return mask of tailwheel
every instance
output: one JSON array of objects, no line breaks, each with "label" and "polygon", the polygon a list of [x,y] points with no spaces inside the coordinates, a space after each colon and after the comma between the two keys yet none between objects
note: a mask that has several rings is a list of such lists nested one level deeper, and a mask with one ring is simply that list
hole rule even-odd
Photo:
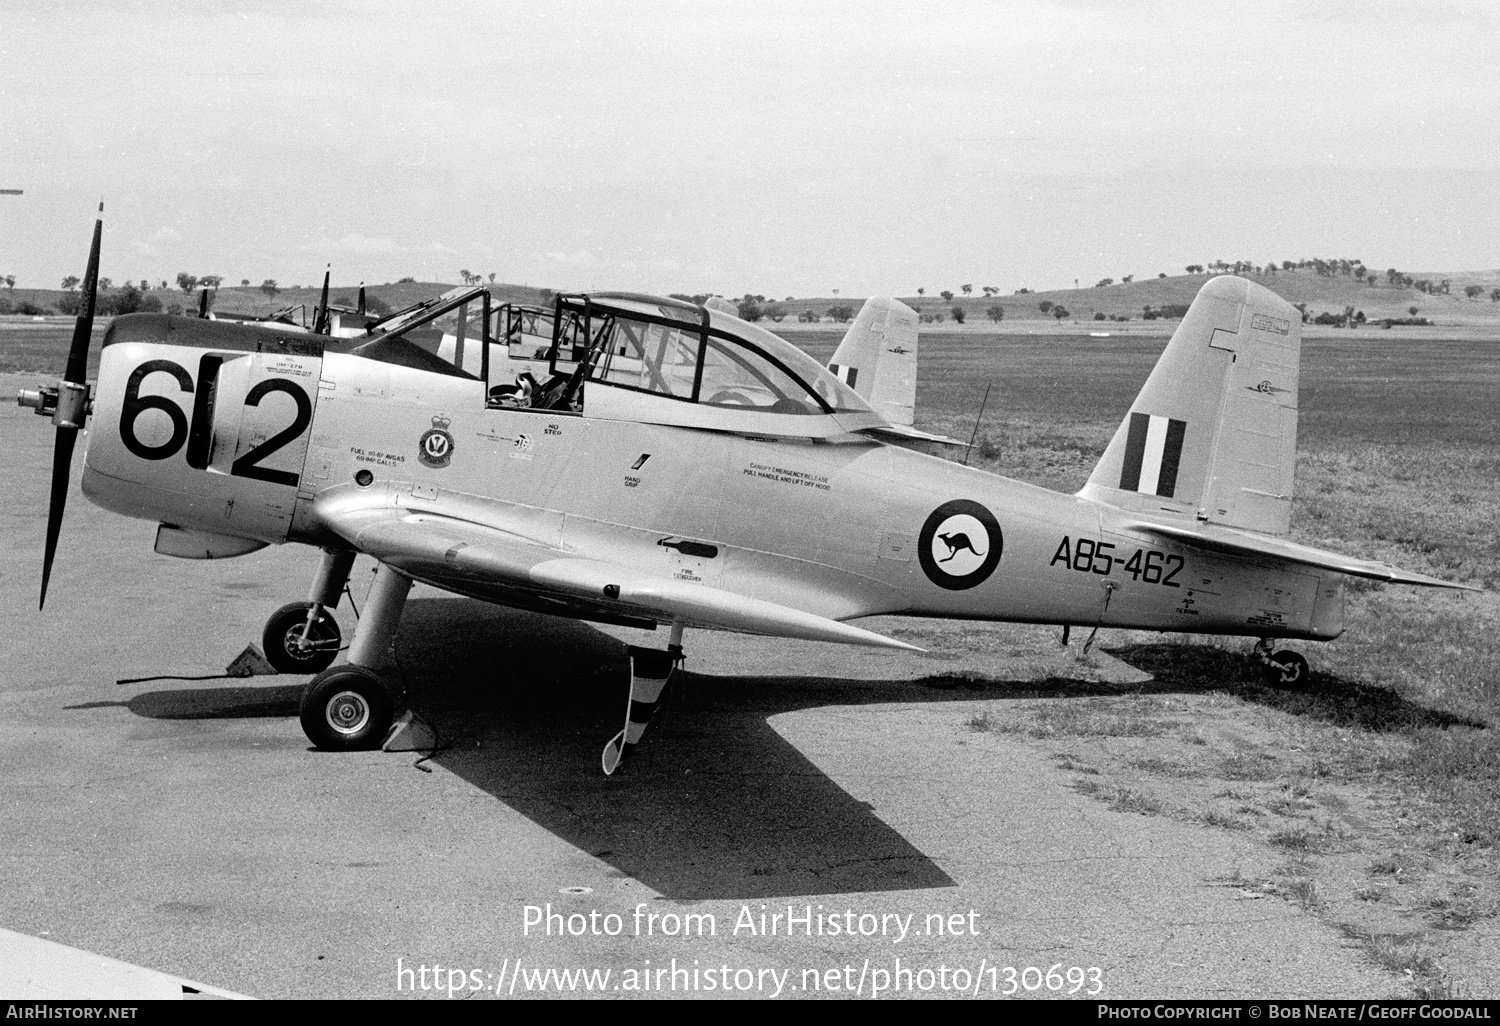
[{"label": "tailwheel", "polygon": [[1265,668],[1270,684],[1278,686],[1297,686],[1305,684],[1309,680],[1310,672],[1308,661],[1299,653],[1289,650],[1283,650],[1271,655]]},{"label": "tailwheel", "polygon": [[281,673],[296,674],[317,673],[329,667],[337,656],[341,642],[341,633],[338,624],[326,608],[319,606],[309,624],[309,614],[313,609],[313,603],[297,602],[280,607],[268,620],[263,633],[263,648],[269,662]]},{"label": "tailwheel", "polygon": [[384,740],[393,722],[394,705],[388,688],[378,675],[361,667],[345,664],[322,672],[306,685],[300,705],[300,721],[306,735],[318,749],[338,751],[363,750],[378,747]]}]

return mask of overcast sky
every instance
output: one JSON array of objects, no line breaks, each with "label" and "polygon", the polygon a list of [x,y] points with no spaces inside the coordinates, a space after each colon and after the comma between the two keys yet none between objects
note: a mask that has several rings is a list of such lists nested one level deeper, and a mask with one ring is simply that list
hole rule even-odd
[{"label": "overcast sky", "polygon": [[0,272],[40,288],[82,271],[94,204],[106,200],[104,275],[169,280],[179,271],[312,285],[331,260],[336,283],[458,279],[459,269],[555,288],[852,296],[986,285],[1042,289],[1223,259],[1359,258],[1376,269],[1467,271],[1500,267],[1500,17],[1487,2],[1234,2],[915,3],[379,3],[225,0],[193,9],[176,2],[61,3],[6,0],[0,19],[0,185],[26,194],[0,197]]}]

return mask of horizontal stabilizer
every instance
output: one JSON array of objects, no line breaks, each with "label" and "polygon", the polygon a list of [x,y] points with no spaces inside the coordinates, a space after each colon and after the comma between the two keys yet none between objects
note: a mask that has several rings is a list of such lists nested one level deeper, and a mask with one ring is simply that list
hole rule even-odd
[{"label": "horizontal stabilizer", "polygon": [[1477,591],[1482,589],[1403,570],[1382,562],[1362,560],[1280,539],[1250,535],[1242,532],[1210,526],[1195,529],[1145,522],[1127,524],[1128,529],[1184,544],[1207,551],[1254,558],[1272,558],[1378,581],[1411,585]]},{"label": "horizontal stabilizer", "polygon": [[879,427],[864,429],[861,433],[897,443],[910,442],[927,442],[951,446],[968,447],[970,443],[951,437],[928,432],[905,425],[892,424]]}]

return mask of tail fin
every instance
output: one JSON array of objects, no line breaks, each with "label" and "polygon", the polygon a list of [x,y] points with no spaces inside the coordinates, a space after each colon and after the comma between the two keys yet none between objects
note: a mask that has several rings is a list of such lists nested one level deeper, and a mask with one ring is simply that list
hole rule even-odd
[{"label": "tail fin", "polygon": [[1204,284],[1080,495],[1134,511],[1178,514],[1213,523],[1273,534],[1285,534],[1289,526],[1295,457],[1301,317],[1298,311],[1266,288],[1237,277],[1221,276]]},{"label": "tail fin", "polygon": [[867,300],[841,342],[828,366],[831,371],[864,398],[891,424],[910,426],[914,421],[918,338],[918,314],[910,308],[891,298],[875,297]]}]

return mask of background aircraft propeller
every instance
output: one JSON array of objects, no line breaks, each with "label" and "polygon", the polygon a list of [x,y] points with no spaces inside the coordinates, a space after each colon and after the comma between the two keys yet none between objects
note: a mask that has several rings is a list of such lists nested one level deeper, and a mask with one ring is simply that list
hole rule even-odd
[{"label": "background aircraft propeller", "polygon": [[331,265],[325,269],[325,277],[322,288],[320,302],[315,314],[314,323],[312,330],[314,334],[328,334],[331,329],[331,320],[329,308]]},{"label": "background aircraft propeller", "polygon": [[[101,200],[82,288],[82,297],[64,373],[57,386],[52,415],[56,433],[39,609],[43,608],[59,536],[71,475],[71,460],[78,432],[86,423],[90,393],[86,382],[87,360],[95,310],[102,229],[103,204]],[[38,405],[38,412],[48,412]]]}]

